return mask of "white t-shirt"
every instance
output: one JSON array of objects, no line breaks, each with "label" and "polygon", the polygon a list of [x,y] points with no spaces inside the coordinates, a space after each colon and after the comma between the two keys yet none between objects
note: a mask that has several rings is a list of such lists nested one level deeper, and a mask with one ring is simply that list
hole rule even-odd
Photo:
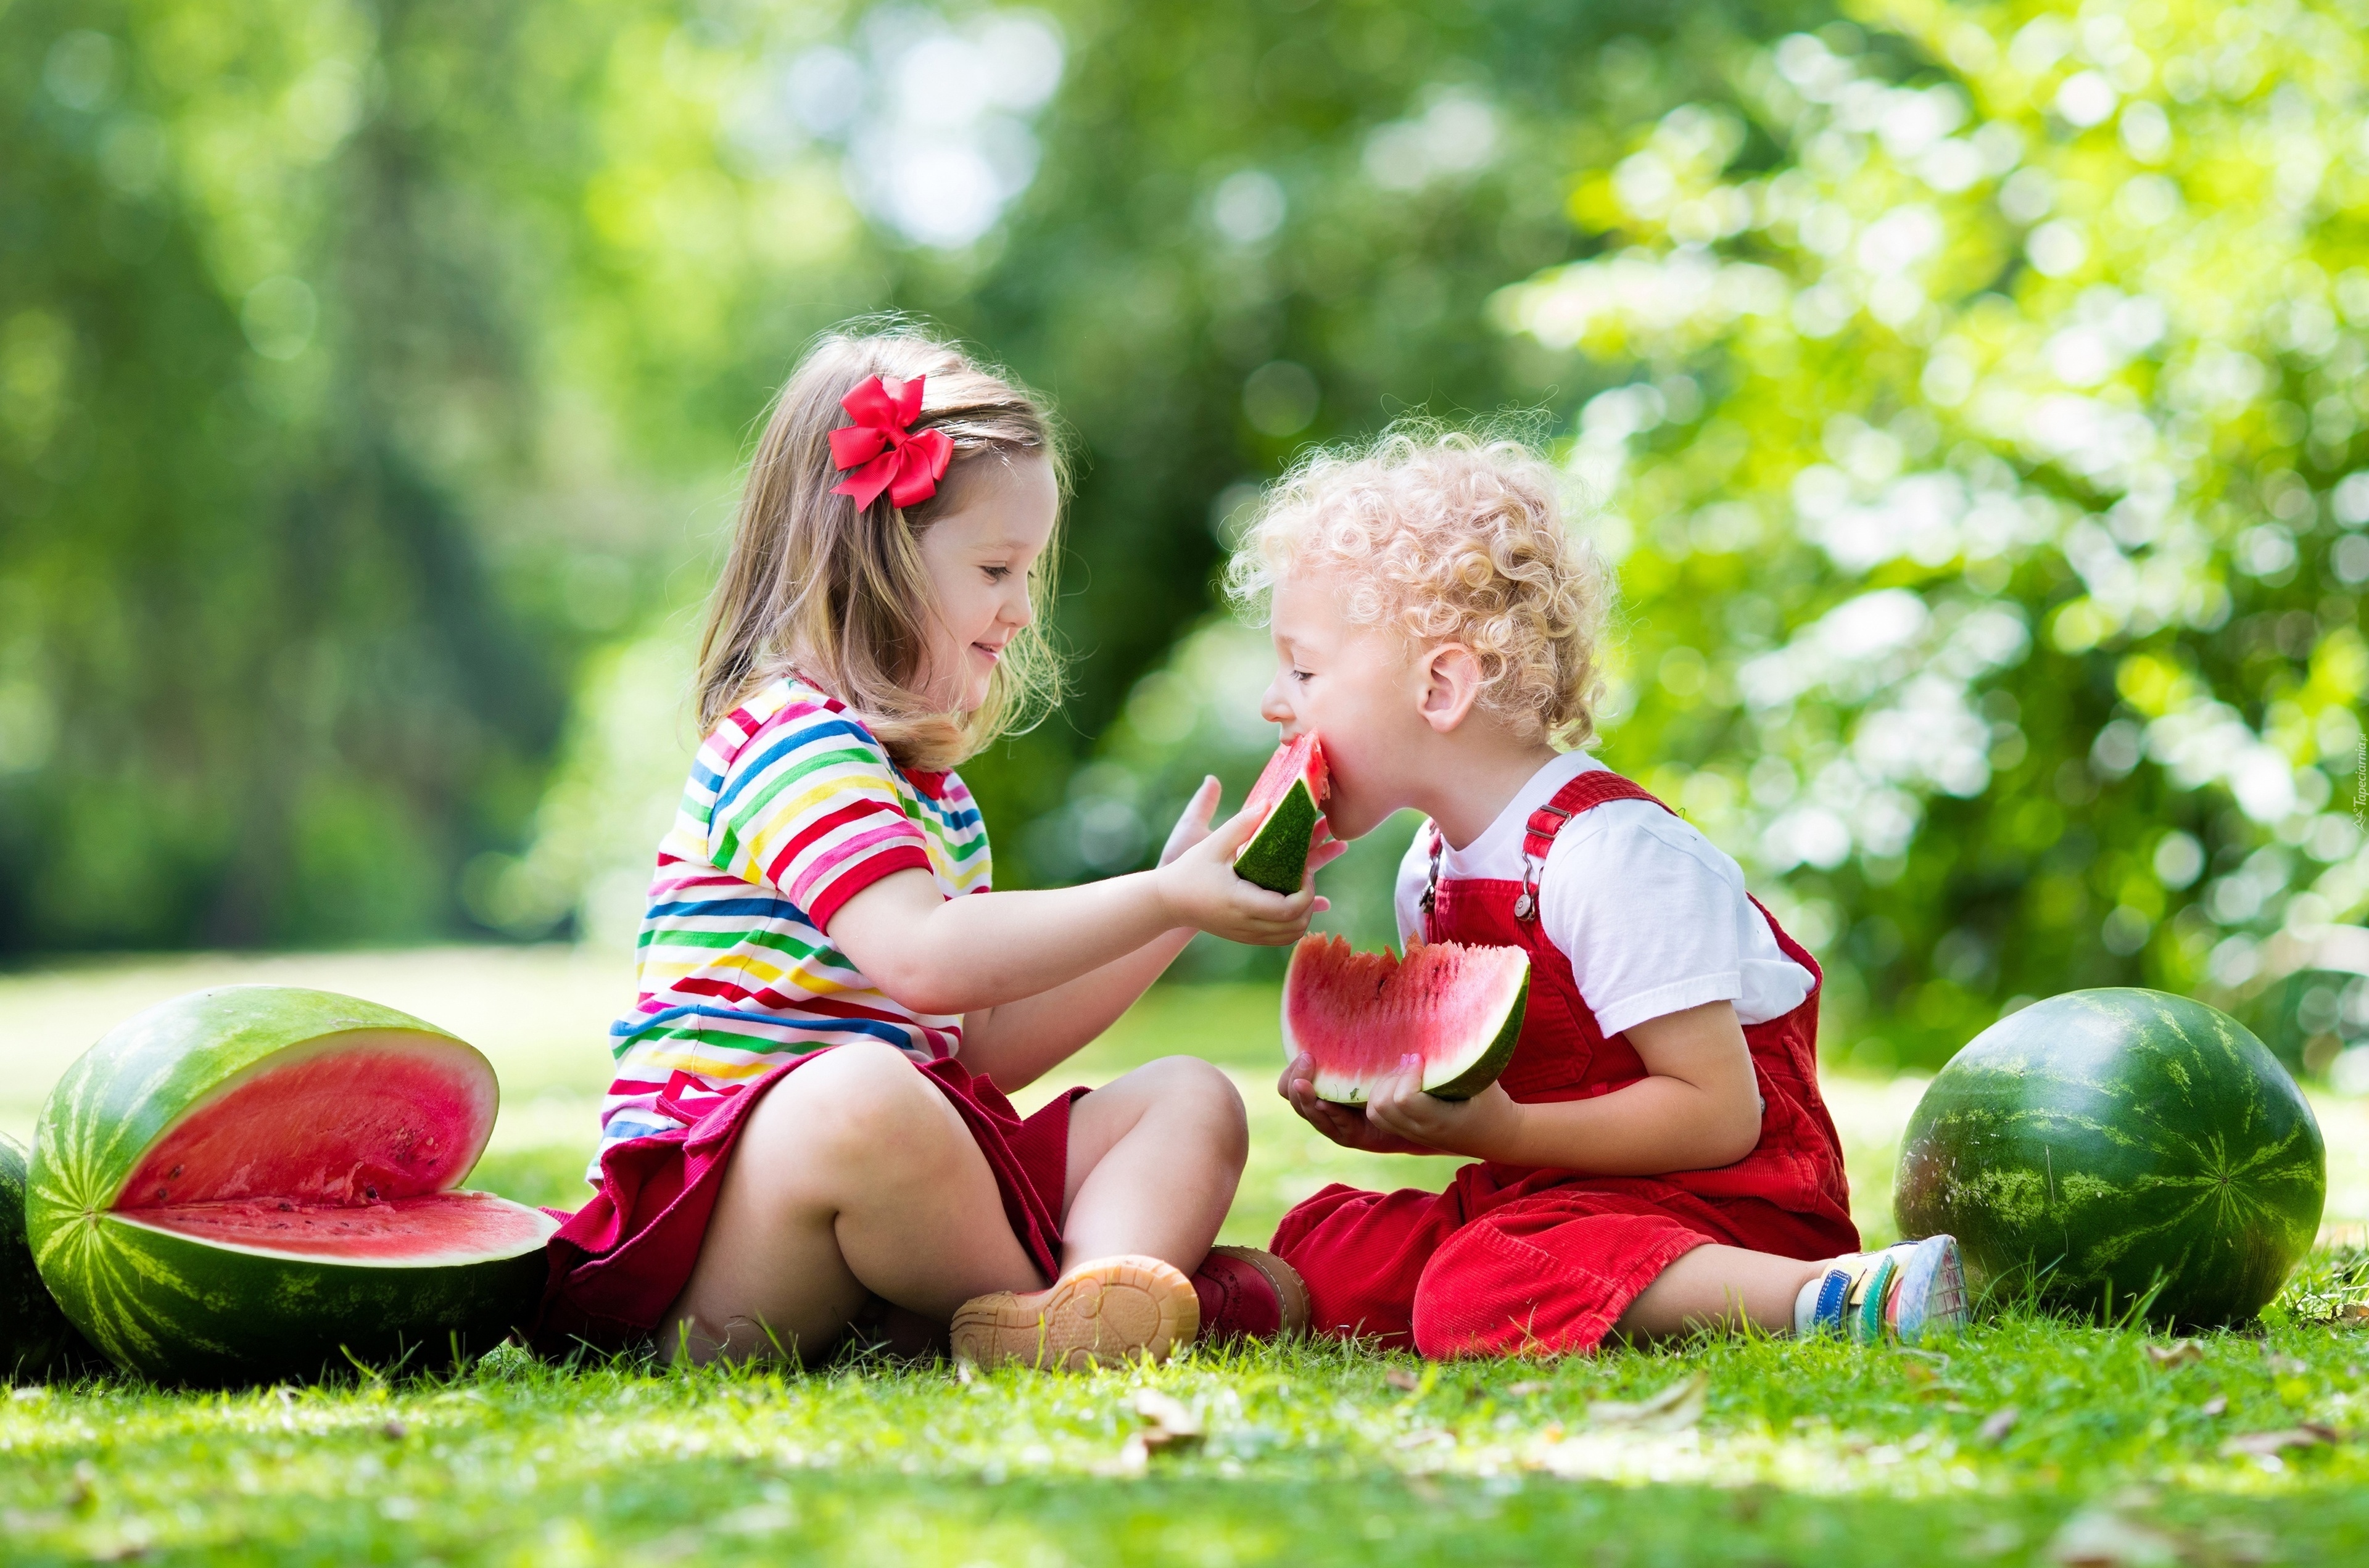
[{"label": "white t-shirt", "polygon": [[[1573,818],[1553,839],[1539,889],[1543,934],[1568,958],[1577,988],[1606,1037],[1658,1016],[1722,999],[1732,1001],[1742,1024],[1779,1018],[1801,1003],[1813,987],[1811,974],[1781,951],[1768,921],[1747,898],[1741,867],[1690,824],[1651,801],[1616,798]],[[1527,819],[1574,777],[1606,766],[1590,754],[1564,752],[1532,776],[1483,833],[1462,850],[1444,847],[1440,877],[1520,881]],[[1394,904],[1402,942],[1423,935],[1420,899],[1427,882],[1431,833],[1420,829],[1399,870]]]}]

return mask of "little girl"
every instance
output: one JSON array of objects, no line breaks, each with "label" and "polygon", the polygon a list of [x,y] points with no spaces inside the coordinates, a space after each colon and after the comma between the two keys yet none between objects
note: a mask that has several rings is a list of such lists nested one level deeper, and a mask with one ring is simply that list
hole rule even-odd
[{"label": "little girl", "polygon": [[1287,733],[1318,732],[1331,769],[1330,828],[1353,840],[1405,806],[1428,816],[1402,866],[1396,907],[1402,939],[1520,945],[1532,960],[1527,1014],[1513,1059],[1494,1086],[1460,1104],[1423,1093],[1415,1058],[1361,1109],[1317,1101],[1307,1056],[1288,1065],[1278,1088],[1301,1116],[1337,1143],[1367,1150],[1473,1156],[1445,1194],[1328,1187],[1285,1216],[1272,1246],[1305,1277],[1316,1328],[1444,1356],[1587,1351],[1610,1332],[1643,1339],[1744,1320],[1771,1331],[1917,1337],[1957,1327],[1965,1315],[1959,1259],[1948,1236],[1863,1254],[1848,1214],[1840,1145],[1815,1082],[1816,964],[1745,891],[1737,864],[1645,791],[1577,749],[1592,736],[1604,583],[1585,551],[1565,539],[1552,472],[1516,444],[1399,433],[1365,456],[1318,456],[1278,488],[1236,558],[1230,578],[1239,598],[1266,597],[1280,668],[1263,711]]},{"label": "little girl", "polygon": [[1233,875],[1230,854],[1255,824],[1241,816],[1212,832],[1217,781],[1205,780],[1153,870],[1066,890],[990,893],[988,838],[969,794],[951,769],[1056,696],[1057,679],[1035,624],[1049,579],[1061,479],[1047,417],[1024,390],[939,342],[896,331],[826,337],[780,392],[754,459],[701,650],[697,703],[704,734],[677,822],[661,845],[640,944],[638,1006],[617,1024],[592,1200],[557,1232],[538,1341],[618,1346],[654,1337],[663,1356],[823,1356],[853,1329],[907,1349],[944,1335],[970,1360],[1070,1367],[1168,1351],[1201,1333],[1276,1333],[1305,1322],[1299,1280],[1267,1253],[1212,1247],[1246,1155],[1244,1114],[1231,1084],[1205,1062],[1169,1058],[1021,1119],[1005,1098],[1104,1032],[1200,929],[1249,944],[1291,943],[1322,900],[1266,891]]}]

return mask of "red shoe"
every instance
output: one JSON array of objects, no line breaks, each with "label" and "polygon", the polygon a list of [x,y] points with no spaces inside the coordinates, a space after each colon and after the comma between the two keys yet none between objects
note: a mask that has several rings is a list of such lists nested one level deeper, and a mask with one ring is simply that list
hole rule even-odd
[{"label": "red shoe", "polygon": [[1190,1279],[1200,1307],[1200,1339],[1215,1343],[1238,1338],[1262,1339],[1305,1332],[1311,1313],[1306,1286],[1294,1268],[1270,1252],[1236,1246],[1215,1246]]}]

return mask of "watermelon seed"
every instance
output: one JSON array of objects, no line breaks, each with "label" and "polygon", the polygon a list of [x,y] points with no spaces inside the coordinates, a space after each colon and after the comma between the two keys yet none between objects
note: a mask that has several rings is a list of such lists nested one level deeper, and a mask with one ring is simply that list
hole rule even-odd
[{"label": "watermelon seed", "polygon": [[177,1180],[184,1174],[185,1166],[177,1164],[168,1173],[168,1180]]}]

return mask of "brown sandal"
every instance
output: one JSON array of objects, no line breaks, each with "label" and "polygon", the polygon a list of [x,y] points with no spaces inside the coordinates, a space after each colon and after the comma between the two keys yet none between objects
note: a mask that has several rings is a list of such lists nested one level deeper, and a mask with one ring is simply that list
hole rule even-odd
[{"label": "brown sandal", "polygon": [[1080,1265],[1047,1289],[1031,1292],[997,1292],[967,1301],[955,1314],[949,1333],[954,1356],[987,1368],[1014,1363],[1046,1370],[1080,1370],[1130,1362],[1147,1354],[1154,1361],[1165,1360],[1176,1347],[1191,1342],[1199,1327],[1199,1307],[1193,1285],[1182,1272],[1157,1257],[1121,1254]]}]

